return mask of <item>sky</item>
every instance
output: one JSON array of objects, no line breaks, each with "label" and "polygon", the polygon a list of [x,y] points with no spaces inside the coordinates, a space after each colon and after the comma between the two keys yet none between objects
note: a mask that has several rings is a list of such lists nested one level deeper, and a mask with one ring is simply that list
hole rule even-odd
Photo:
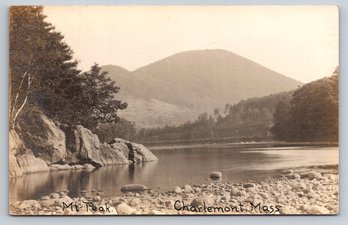
[{"label": "sky", "polygon": [[114,64],[131,71],[161,59],[182,51],[211,49],[222,49],[227,50],[254,61],[274,71],[303,82],[307,82],[331,75],[338,63],[339,43],[338,7],[334,6],[66,6],[46,6],[43,11],[47,16],[46,20],[54,25],[65,37],[64,41],[73,49],[75,58],[80,61],[79,68],[86,71],[95,63],[101,65]]}]

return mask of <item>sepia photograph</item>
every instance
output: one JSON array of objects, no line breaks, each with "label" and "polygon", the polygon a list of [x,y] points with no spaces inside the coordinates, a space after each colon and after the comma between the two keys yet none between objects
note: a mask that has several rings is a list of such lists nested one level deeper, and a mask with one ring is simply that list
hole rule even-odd
[{"label": "sepia photograph", "polygon": [[8,163],[9,187],[9,215],[51,216],[188,215],[338,215],[339,209],[339,7],[334,5],[268,6],[247,5],[143,6],[9,6],[9,87],[8,91],[9,157]]}]

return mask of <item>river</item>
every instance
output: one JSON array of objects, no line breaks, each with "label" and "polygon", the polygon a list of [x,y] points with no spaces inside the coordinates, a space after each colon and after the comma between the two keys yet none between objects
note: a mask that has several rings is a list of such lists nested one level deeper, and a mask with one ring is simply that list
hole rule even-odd
[{"label": "river", "polygon": [[66,171],[44,172],[25,175],[22,177],[10,179],[10,200],[36,199],[53,192],[58,192],[64,190],[69,190],[69,196],[77,196],[81,190],[91,191],[93,189],[103,191],[102,196],[109,197],[121,194],[120,189],[122,185],[133,183],[139,183],[144,184],[153,189],[169,190],[176,186],[181,186],[185,184],[196,184],[210,182],[208,178],[211,171],[221,171],[223,174],[223,180],[226,181],[236,182],[250,180],[258,180],[268,177],[277,176],[276,171],[289,168],[300,167],[334,165],[338,165],[338,147],[301,146],[285,147],[273,147],[269,145],[225,145],[200,146],[187,148],[186,147],[156,148],[153,152],[159,159],[158,161],[132,165],[118,165],[99,168],[91,172],[83,171]]}]

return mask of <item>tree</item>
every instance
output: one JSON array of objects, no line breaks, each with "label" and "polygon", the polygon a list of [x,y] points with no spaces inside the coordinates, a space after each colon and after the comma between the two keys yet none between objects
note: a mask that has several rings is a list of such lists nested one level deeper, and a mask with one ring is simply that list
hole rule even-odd
[{"label": "tree", "polygon": [[51,24],[44,21],[45,17],[42,13],[43,8],[40,6],[14,6],[10,8],[10,94],[10,127],[14,128],[18,117],[22,112],[33,107],[38,107],[47,114],[55,114],[56,110],[61,108],[68,101],[69,91],[75,90],[74,83],[74,79],[78,79],[79,72],[76,68],[77,62],[73,60],[72,51],[69,46],[64,43],[62,35],[54,30],[55,29]]},{"label": "tree", "polygon": [[217,119],[220,114],[220,112],[219,108],[215,108],[214,111],[214,115],[216,119]]},{"label": "tree", "polygon": [[82,92],[78,100],[79,100],[78,104],[74,104],[74,111],[75,117],[73,122],[76,124],[81,124],[86,127],[92,129],[96,127],[100,123],[116,123],[119,119],[117,115],[117,111],[127,108],[127,103],[119,100],[115,99],[115,96],[118,92],[120,88],[116,86],[114,81],[107,77],[107,72],[102,71],[100,67],[96,64],[92,66],[90,71],[82,74],[81,79]]},{"label": "tree", "polygon": [[132,141],[135,137],[136,133],[136,130],[134,122],[131,122],[124,119],[120,119],[120,121],[116,123],[100,123],[94,130],[94,131],[98,136],[101,142],[110,142],[113,138],[117,137]]},{"label": "tree", "polygon": [[275,111],[273,115],[273,125],[270,130],[273,134],[275,140],[288,140],[290,131],[289,129],[290,123],[290,106],[289,102],[281,101],[277,104]]},{"label": "tree", "polygon": [[335,76],[323,78],[305,85],[296,91],[291,102],[291,109],[290,111],[292,128],[291,133],[292,135],[291,140],[296,141],[338,141],[338,75],[333,75]]},{"label": "tree", "polygon": [[28,111],[34,109],[38,109],[51,118],[62,123],[73,124],[80,124],[90,129],[94,128],[100,123],[114,123],[118,121],[117,110],[126,108],[128,104],[115,99],[115,94],[119,91],[119,87],[116,86],[97,65],[92,66],[91,71],[83,73],[76,69],[78,63],[73,58],[71,48],[63,41],[64,36],[57,32],[52,24],[45,22],[45,16],[42,12],[43,8],[39,6],[13,6],[10,10],[10,125],[11,129],[15,128],[17,119],[24,111]]}]

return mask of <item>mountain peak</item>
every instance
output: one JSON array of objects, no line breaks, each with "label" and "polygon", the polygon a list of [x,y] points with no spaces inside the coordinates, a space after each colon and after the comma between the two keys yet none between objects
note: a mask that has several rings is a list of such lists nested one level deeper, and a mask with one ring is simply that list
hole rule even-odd
[{"label": "mountain peak", "polygon": [[[219,108],[228,103],[232,104],[245,99],[253,97],[259,97],[284,91],[296,89],[302,83],[267,68],[246,58],[225,50],[217,49],[208,49],[204,50],[195,50],[180,52],[133,71],[126,74],[113,70],[107,70],[112,78],[121,87],[120,97],[124,97],[126,101],[129,99],[129,104],[135,99],[147,101],[151,99],[156,99],[164,104],[167,103],[175,106],[182,111],[190,111],[196,114],[204,112],[210,112],[215,108]],[[138,112],[143,111],[145,115],[150,113],[142,107],[138,108],[134,104],[132,109]],[[127,119],[127,109],[123,114]],[[150,112],[160,114],[166,112]]]}]

